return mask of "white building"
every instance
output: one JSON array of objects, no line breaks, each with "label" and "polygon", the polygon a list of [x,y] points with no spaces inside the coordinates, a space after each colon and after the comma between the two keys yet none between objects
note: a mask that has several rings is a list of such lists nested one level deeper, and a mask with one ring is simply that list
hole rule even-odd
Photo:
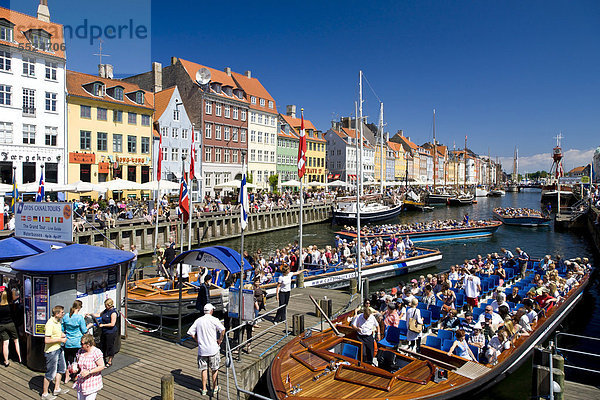
[{"label": "white building", "polygon": [[65,113],[66,101],[65,48],[62,25],[50,23],[48,5],[39,4],[37,18],[0,7],[0,183],[11,184],[15,171],[17,184],[39,181],[42,166],[46,183],[65,183],[66,170],[65,143]]}]

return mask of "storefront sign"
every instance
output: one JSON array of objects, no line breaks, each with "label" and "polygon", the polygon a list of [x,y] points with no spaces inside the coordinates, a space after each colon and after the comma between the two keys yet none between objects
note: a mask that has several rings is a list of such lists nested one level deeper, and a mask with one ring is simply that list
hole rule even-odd
[{"label": "storefront sign", "polygon": [[131,164],[146,164],[149,162],[149,158],[145,157],[126,157],[118,156],[120,157],[116,157],[118,162],[122,164],[122,163]]},{"label": "storefront sign", "polygon": [[69,163],[82,164],[94,164],[95,162],[95,154],[91,153],[75,153],[71,152],[70,154],[69,152]]},{"label": "storefront sign", "polygon": [[15,236],[19,237],[60,241],[73,242],[72,209],[71,203],[20,202],[17,206],[15,221]]},{"label": "storefront sign", "polygon": [[106,162],[101,162],[99,163],[98,164],[98,173],[109,173],[109,168],[110,164]]},{"label": "storefront sign", "polygon": [[38,153],[24,154],[15,154],[11,152],[5,151],[0,151],[0,161],[4,162],[11,161],[16,161],[33,162],[37,161],[54,162],[59,162],[61,158],[61,155],[54,156],[42,155]]}]

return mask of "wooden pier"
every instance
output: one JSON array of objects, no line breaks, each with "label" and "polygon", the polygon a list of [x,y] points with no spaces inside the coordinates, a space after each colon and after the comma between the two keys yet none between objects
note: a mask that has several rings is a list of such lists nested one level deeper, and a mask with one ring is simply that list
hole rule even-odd
[{"label": "wooden pier", "polygon": [[[144,399],[161,400],[161,377],[170,374],[174,377],[174,398],[178,400],[209,398],[200,394],[201,384],[200,374],[196,362],[197,348],[191,339],[179,344],[128,328],[128,336],[122,340],[121,350],[115,357],[113,366],[103,372],[104,387],[99,393],[97,399]],[[273,327],[253,344],[251,354],[241,352],[241,361],[234,361],[239,383],[247,390],[252,390],[268,367],[278,350],[294,336],[284,336],[285,324],[281,323],[274,327],[270,320],[260,322],[261,328],[255,330],[254,336],[268,328]],[[42,386],[43,374],[29,370],[27,367],[12,362],[10,367],[0,369],[0,398],[17,400],[39,398]],[[288,319],[290,330],[292,326],[292,315],[301,313],[305,315],[305,328],[319,324],[321,320],[315,314],[315,308],[308,295],[318,299],[326,296],[332,300],[334,313],[348,306],[351,296],[346,292],[314,288],[293,289],[288,310]],[[231,398],[237,395],[230,369],[228,382],[224,356],[222,354],[219,378],[220,391],[213,398],[227,399],[227,389]],[[72,388],[66,395],[61,395],[59,399],[76,399],[76,394]],[[267,301],[267,311],[277,307],[275,297]],[[356,298],[351,308],[358,305]]]}]

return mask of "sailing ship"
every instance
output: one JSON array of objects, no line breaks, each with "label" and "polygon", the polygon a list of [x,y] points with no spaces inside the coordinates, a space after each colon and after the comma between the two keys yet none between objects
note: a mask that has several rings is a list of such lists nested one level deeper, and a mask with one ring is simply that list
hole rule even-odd
[{"label": "sailing ship", "polygon": [[554,138],[558,141],[555,147],[554,146],[552,156],[553,162],[549,173],[550,177],[550,184],[543,186],[541,194],[541,202],[544,204],[551,204],[552,208],[557,209],[561,206],[565,206],[574,201],[574,198],[571,185],[560,185],[560,178],[564,177],[563,160],[563,155],[561,145],[562,134],[561,133]]},{"label": "sailing ship", "polygon": [[452,197],[452,194],[447,192],[445,186],[440,189],[437,188],[437,174],[438,170],[437,161],[437,145],[435,125],[435,108],[433,111],[433,187],[431,192],[428,192],[426,200],[428,205],[447,205],[448,199]]},{"label": "sailing ship", "polygon": [[467,188],[467,136],[465,136],[464,162],[464,169],[463,192],[458,194],[458,187],[457,190],[457,195],[450,197],[447,201],[448,205],[453,206],[463,206],[472,205],[475,199],[473,195],[466,192]]}]

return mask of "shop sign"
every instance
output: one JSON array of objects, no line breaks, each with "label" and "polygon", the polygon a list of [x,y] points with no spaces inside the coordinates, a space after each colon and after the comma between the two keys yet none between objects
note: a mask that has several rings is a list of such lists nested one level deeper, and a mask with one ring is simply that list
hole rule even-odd
[{"label": "shop sign", "polygon": [[54,162],[59,162],[61,155],[53,156],[41,155],[36,153],[28,154],[15,154],[11,152],[7,151],[0,151],[0,161],[4,162],[11,161],[16,161],[33,162],[37,161]]},{"label": "shop sign", "polygon": [[71,203],[18,202],[15,220],[15,236],[18,237],[69,242],[73,242],[72,209]]},{"label": "shop sign", "polygon": [[94,164],[95,162],[95,154],[91,153],[75,153],[71,152],[70,154],[69,152],[69,163],[82,164]]},{"label": "shop sign", "polygon": [[98,173],[109,173],[109,168],[110,164],[106,162],[101,162],[99,163],[98,164]]},{"label": "shop sign", "polygon": [[144,164],[148,163],[148,158],[146,157],[128,157],[118,156],[116,158],[119,163],[136,164]]}]

